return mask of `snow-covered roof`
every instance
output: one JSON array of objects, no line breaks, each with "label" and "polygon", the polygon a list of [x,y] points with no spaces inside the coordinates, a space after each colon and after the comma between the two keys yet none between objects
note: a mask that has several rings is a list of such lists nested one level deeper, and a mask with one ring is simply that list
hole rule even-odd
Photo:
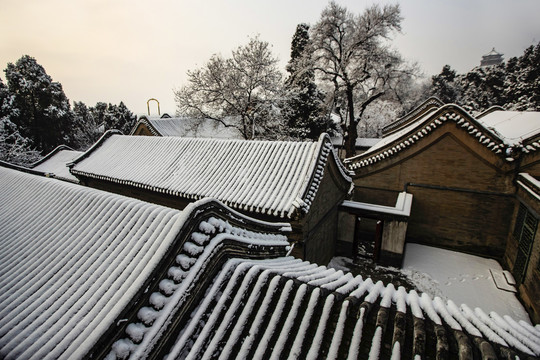
[{"label": "snow-covered roof", "polygon": [[169,136],[192,137],[210,138],[231,139],[243,139],[241,133],[233,127],[226,127],[220,122],[209,119],[200,119],[177,117],[167,118],[145,117],[141,117],[131,132],[132,136],[140,124],[145,124],[155,136]]},{"label": "snow-covered roof", "polygon": [[500,53],[495,50],[495,47],[494,49],[493,47],[491,51],[484,55],[483,56],[483,57],[496,56],[500,56],[504,55]]},{"label": "snow-covered roof", "polygon": [[[227,243],[232,253],[239,254],[241,250],[233,244],[243,244],[245,254],[252,250],[256,256],[284,256],[288,243],[280,231],[291,231],[288,224],[271,224],[248,218],[210,200],[201,200],[180,211],[97,190],[5,168],[0,168],[0,317],[0,358],[37,359],[83,358],[89,354],[102,351],[111,338],[125,327],[129,317],[141,307],[147,292],[159,287],[165,292],[179,287],[175,284],[185,275],[182,267],[189,269],[208,243],[207,251],[212,253]],[[155,295],[151,301],[168,301]],[[159,282],[161,274],[170,279]],[[139,313],[148,315],[144,307]],[[176,259],[178,267],[170,265]]]},{"label": "snow-covered roof", "polygon": [[327,161],[335,161],[346,182],[352,181],[336,154],[327,135],[322,135],[318,142],[254,141],[169,137],[125,136],[111,134],[102,138],[94,147],[77,159],[71,171],[74,175],[105,180],[190,199],[209,197],[215,198],[234,208],[269,215],[292,218],[308,211],[322,179]]},{"label": "snow-covered roof", "polygon": [[414,121],[421,116],[427,111],[439,108],[445,104],[442,101],[436,97],[432,96],[427,99],[415,108],[409,112],[405,115],[393,122],[387,125],[382,129],[383,137],[385,137]]},{"label": "snow-covered roof", "polygon": [[32,165],[32,168],[37,171],[43,172],[49,176],[73,182],[78,182],[78,179],[70,173],[67,164],[72,162],[76,158],[84,152],[74,150],[64,145],[61,145],[48,154],[42,159]]},{"label": "snow-covered roof", "polygon": [[540,150],[540,142],[534,140],[540,133],[540,112],[518,112],[493,110],[484,114],[477,120],[456,104],[448,104],[438,108],[434,107],[429,109],[413,121],[384,137],[381,141],[364,153],[344,160],[345,165],[353,170],[370,165],[391,157],[410,147],[414,144],[430,134],[433,130],[446,123],[454,123],[457,128],[468,133],[471,137],[490,150],[509,161],[514,161],[509,155],[513,153],[515,149],[525,153],[533,152]]},{"label": "snow-covered roof", "polygon": [[216,252],[208,250],[208,244],[197,260],[181,272],[182,282],[177,286],[162,289],[150,296],[152,304],[127,326],[125,334],[114,343],[107,358],[147,358],[156,348],[171,359],[201,359],[219,355],[223,359],[236,358],[240,359],[305,358],[349,359],[432,358],[473,358],[473,352],[481,351],[483,358],[496,353],[505,354],[512,358],[525,354],[535,356],[540,355],[540,329],[522,321],[518,322],[509,317],[443,300],[400,287],[396,289],[392,284],[375,283],[371,280],[289,257],[260,260],[230,258],[197,294],[191,289],[206,275],[204,271],[215,261]]},{"label": "snow-covered roof", "polygon": [[367,279],[286,256],[288,241],[279,231],[290,231],[290,225],[266,223],[245,217],[210,200],[202,200],[180,211],[97,190],[4,168],[0,168],[0,297],[0,358],[53,359],[94,357],[121,358],[190,358],[197,359],[209,354],[219,354],[221,358],[364,358],[388,358],[402,354],[404,358],[454,357],[479,351],[487,357],[492,352],[505,354],[505,359],[540,354],[540,328],[521,321],[446,301]]},{"label": "snow-covered roof", "polygon": [[532,137],[534,137],[540,134],[540,112],[500,111],[493,111],[478,119],[478,120],[483,126],[496,134],[507,144],[511,146],[515,146]]},{"label": "snow-covered roof", "polygon": [[0,226],[0,358],[55,358],[82,357],[117,317],[146,279],[156,264],[156,260],[163,256],[172,242],[184,218],[179,211],[146,203],[69,183],[23,173],[10,169],[0,168],[1,187]]}]

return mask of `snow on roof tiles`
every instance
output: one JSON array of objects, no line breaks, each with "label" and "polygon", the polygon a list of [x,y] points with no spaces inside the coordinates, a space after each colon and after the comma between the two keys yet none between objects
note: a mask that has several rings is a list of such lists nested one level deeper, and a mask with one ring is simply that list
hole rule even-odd
[{"label": "snow on roof tiles", "polygon": [[[168,302],[153,318],[151,325],[144,325],[144,314],[140,314],[139,323],[131,323],[123,338],[118,339],[112,347],[109,358],[146,358],[155,349],[159,349],[171,359],[199,359],[219,355],[221,359],[236,358],[368,358],[412,358],[416,357],[473,358],[473,352],[481,352],[484,359],[491,351],[509,358],[524,354],[535,356],[540,355],[540,336],[531,325],[514,321],[508,316],[502,317],[493,312],[486,314],[479,309],[472,311],[465,305],[457,306],[452,302],[411,291],[367,279],[288,257],[260,260],[230,258],[198,294],[189,294],[197,299],[187,310],[185,295],[190,283],[206,276],[201,269],[210,268],[215,252],[207,250],[189,270],[180,288],[167,295]],[[176,329],[171,328],[172,319],[181,326]],[[178,314],[181,307],[185,313]]]},{"label": "snow on roof tiles", "polygon": [[496,133],[509,145],[516,145],[530,138],[540,134],[540,112],[499,111],[494,111],[481,117],[478,121],[486,128]]},{"label": "snow on roof tiles", "polygon": [[27,174],[4,168],[0,168],[0,283],[0,358],[55,358],[82,357],[128,303],[156,265],[156,260],[164,255],[182,221],[182,212],[175,210],[64,182]]},{"label": "snow on roof tiles", "polygon": [[72,174],[126,184],[191,199],[199,199],[205,197],[215,198],[234,208],[271,215],[291,218],[298,215],[298,209],[307,212],[322,178],[324,167],[330,156],[336,161],[345,179],[350,182],[348,174],[336,155],[327,135],[323,135],[318,142],[292,142],[229,140],[170,137],[155,137],[111,135],[104,138],[92,149],[76,160],[72,170]]},{"label": "snow on roof tiles", "polygon": [[76,151],[64,146],[59,146],[39,161],[32,165],[32,169],[45,173],[56,178],[77,183],[78,179],[70,173],[67,164],[72,162],[72,161],[84,152]]},{"label": "snow on roof tiles", "polygon": [[[198,286],[199,282],[190,281],[209,264],[204,259],[220,259],[219,250],[225,248],[233,254],[245,253],[257,258],[284,255],[288,245],[287,238],[281,233],[291,231],[289,224],[273,224],[249,218],[223,206],[211,199],[201,200],[180,211],[97,190],[0,167],[0,180],[3,185],[0,189],[0,358],[38,359],[79,358],[98,355],[112,343],[111,337],[122,334],[123,328],[132,336],[153,330],[142,326],[127,326],[127,317],[137,316],[147,323],[160,323],[154,319],[162,308],[168,314],[176,303],[167,299],[173,292],[189,303],[190,286]],[[144,296],[149,291],[153,294],[149,298],[150,305],[157,308],[142,307]],[[172,259],[174,265],[165,266],[165,278],[161,278],[156,269],[168,264]]]}]

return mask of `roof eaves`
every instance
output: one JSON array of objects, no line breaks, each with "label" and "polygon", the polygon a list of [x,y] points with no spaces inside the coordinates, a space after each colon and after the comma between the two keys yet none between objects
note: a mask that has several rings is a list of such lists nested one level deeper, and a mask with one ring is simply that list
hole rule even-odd
[{"label": "roof eaves", "polygon": [[[479,142],[497,155],[506,157],[509,146],[505,145],[501,137],[490,129],[486,128],[463,109],[457,105],[453,104],[447,104],[442,107],[436,112],[420,123],[401,137],[379,149],[373,153],[369,152],[350,158],[344,160],[346,166],[353,171],[373,164],[392,157],[403,150],[407,149],[415,143],[431,133],[437,127],[449,121],[453,121],[457,127],[466,131]],[[508,156],[507,161],[514,161]]]}]

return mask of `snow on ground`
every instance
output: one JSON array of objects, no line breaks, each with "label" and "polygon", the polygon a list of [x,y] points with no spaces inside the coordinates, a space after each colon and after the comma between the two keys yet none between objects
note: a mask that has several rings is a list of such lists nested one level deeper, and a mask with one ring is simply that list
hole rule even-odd
[{"label": "snow on ground", "polygon": [[341,270],[345,272],[349,272],[351,270],[350,269],[347,265],[352,261],[351,259],[346,257],[337,256],[333,258],[332,258],[328,265],[329,268],[333,268],[337,270]]},{"label": "snow on ground", "polygon": [[490,269],[502,273],[502,267],[497,261],[476,256],[417,244],[409,243],[406,248],[402,271],[417,287],[419,291],[435,296],[439,296],[445,300],[449,299],[459,305],[466,304],[471,308],[479,307],[486,313],[493,311],[501,316],[508,315],[517,321],[522,320],[531,323],[528,314],[513,292],[499,289],[495,284]]}]

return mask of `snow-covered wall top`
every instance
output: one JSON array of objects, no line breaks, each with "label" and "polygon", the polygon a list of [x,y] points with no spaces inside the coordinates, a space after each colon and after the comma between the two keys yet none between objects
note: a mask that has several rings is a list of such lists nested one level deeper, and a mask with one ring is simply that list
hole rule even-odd
[{"label": "snow-covered wall top", "polygon": [[82,152],[60,147],[54,150],[43,159],[37,163],[32,167],[34,170],[43,172],[57,178],[73,182],[78,182],[78,180],[75,176],[71,174],[67,165],[69,163],[82,154]]},{"label": "snow-covered wall top", "polygon": [[254,141],[169,137],[126,136],[111,135],[101,139],[99,143],[81,157],[77,159],[71,171],[76,175],[116,182],[176,196],[194,199],[209,197],[215,198],[234,208],[286,218],[292,218],[308,211],[324,174],[324,169],[327,161],[335,161],[344,179],[351,182],[348,172],[338,159],[327,135],[322,135],[318,142]]}]

